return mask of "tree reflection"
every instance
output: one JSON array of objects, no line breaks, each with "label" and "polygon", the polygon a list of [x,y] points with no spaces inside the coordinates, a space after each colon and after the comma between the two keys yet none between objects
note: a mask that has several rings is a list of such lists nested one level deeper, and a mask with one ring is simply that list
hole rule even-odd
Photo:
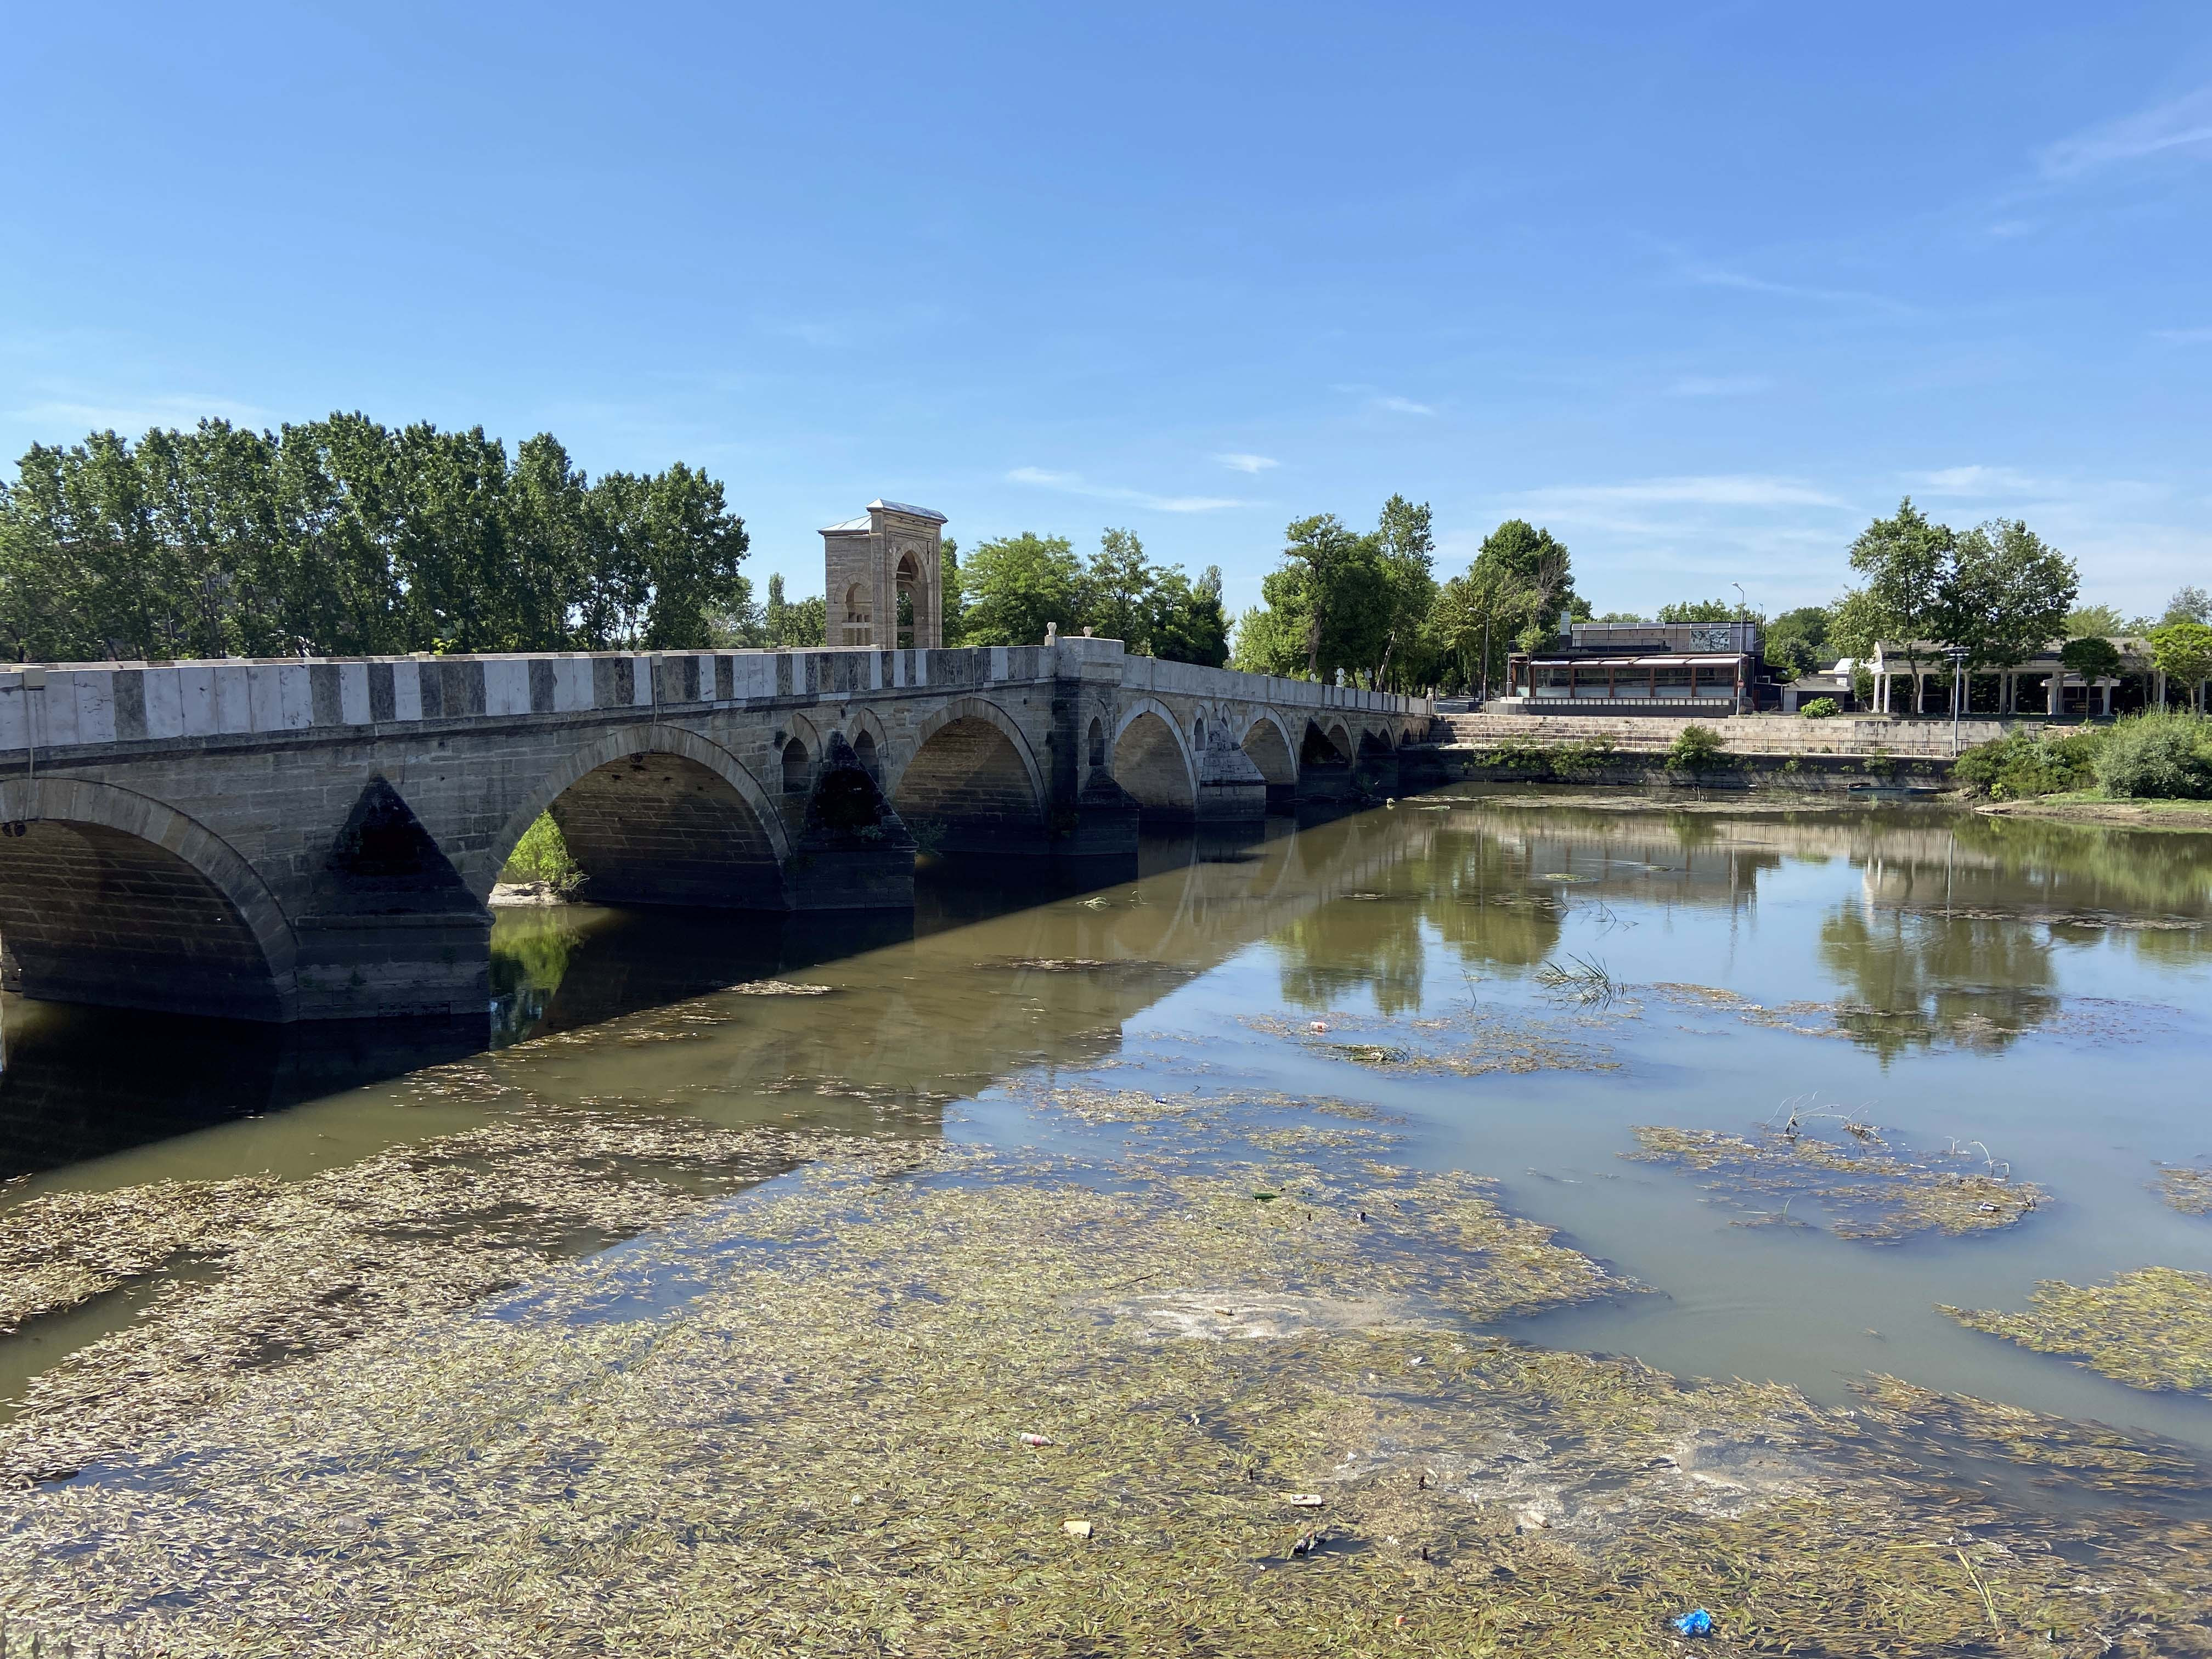
[{"label": "tree reflection", "polygon": [[1847,902],[1822,926],[1820,950],[1823,963],[1851,988],[1852,996],[1835,1012],[1838,1026],[1887,1061],[1899,1054],[1945,1042],[1999,1049],[2055,1017],[2061,1003],[2050,988],[2053,980],[2049,945],[2033,930],[2012,921],[1979,917],[1918,916]]}]

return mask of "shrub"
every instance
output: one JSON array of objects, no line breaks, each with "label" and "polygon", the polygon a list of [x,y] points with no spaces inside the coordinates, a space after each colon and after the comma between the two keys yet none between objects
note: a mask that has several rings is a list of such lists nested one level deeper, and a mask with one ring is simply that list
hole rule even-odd
[{"label": "shrub", "polygon": [[2095,777],[2108,793],[2117,797],[2143,799],[2212,799],[2212,721],[2190,713],[2150,713],[2120,720],[2107,734],[2095,761]]},{"label": "shrub", "polygon": [[1615,746],[1611,738],[1599,737],[1590,739],[1572,741],[1558,745],[1549,751],[1549,762],[1553,773],[1564,779],[1586,779],[1595,775],[1599,768],[1612,754]]},{"label": "shrub", "polygon": [[501,873],[501,881],[511,884],[541,883],[556,894],[565,896],[574,891],[583,881],[583,872],[571,856],[558,827],[549,813],[541,813],[517,843]]},{"label": "shrub", "polygon": [[1719,735],[1710,727],[1697,723],[1684,727],[1664,757],[1666,769],[1696,772],[1717,764],[1722,757],[1722,745]]},{"label": "shrub", "polygon": [[2082,730],[2056,738],[2044,738],[2033,731],[2022,731],[1969,748],[1960,754],[1953,772],[1954,781],[1974,792],[2000,800],[2069,792],[2086,788],[2094,782],[2097,756],[2107,735],[2101,731]]},{"label": "shrub", "polygon": [[1488,763],[1494,766],[1516,769],[1547,770],[1550,764],[1550,750],[1545,744],[1530,738],[1508,737],[1500,740],[1491,753]]},{"label": "shrub", "polygon": [[1799,712],[1802,718],[1812,720],[1832,718],[1840,714],[1840,706],[1835,699],[1823,696],[1815,698],[1802,705]]}]

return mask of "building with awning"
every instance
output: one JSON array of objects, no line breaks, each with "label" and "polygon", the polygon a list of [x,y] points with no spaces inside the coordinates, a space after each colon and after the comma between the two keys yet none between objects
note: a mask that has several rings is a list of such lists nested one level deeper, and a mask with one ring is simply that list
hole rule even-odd
[{"label": "building with awning", "polygon": [[1780,681],[1762,665],[1762,629],[1756,623],[1572,623],[1566,624],[1553,647],[1508,657],[1509,697],[1496,701],[1510,712],[1607,712],[1664,714],[1744,713],[1780,704]]}]

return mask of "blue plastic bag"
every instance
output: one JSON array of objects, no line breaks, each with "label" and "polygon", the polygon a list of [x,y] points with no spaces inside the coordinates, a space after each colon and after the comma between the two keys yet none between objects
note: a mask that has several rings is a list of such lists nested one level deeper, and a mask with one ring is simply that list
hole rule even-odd
[{"label": "blue plastic bag", "polygon": [[1673,1626],[1680,1635],[1690,1638],[1703,1638],[1711,1636],[1714,1626],[1711,1616],[1705,1608],[1699,1607],[1672,1620]]}]

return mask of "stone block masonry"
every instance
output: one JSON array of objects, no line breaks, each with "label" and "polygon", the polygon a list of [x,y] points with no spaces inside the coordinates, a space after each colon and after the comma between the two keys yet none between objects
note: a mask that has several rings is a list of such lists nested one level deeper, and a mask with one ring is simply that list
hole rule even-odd
[{"label": "stone block masonry", "polygon": [[[911,902],[911,845],[938,854],[1056,860],[1102,873],[1133,859],[1138,817],[1234,823],[1298,798],[1307,756],[1375,759],[1427,734],[1432,710],[1421,701],[1129,657],[1117,641],[1084,638],[1017,647],[516,655],[30,665],[0,669],[0,971],[30,995],[271,1020],[481,1015],[489,1004],[488,896],[516,842],[543,811],[553,814],[598,899],[757,912],[878,908]],[[826,764],[842,778],[839,813],[882,820],[831,835],[818,805]]]}]

